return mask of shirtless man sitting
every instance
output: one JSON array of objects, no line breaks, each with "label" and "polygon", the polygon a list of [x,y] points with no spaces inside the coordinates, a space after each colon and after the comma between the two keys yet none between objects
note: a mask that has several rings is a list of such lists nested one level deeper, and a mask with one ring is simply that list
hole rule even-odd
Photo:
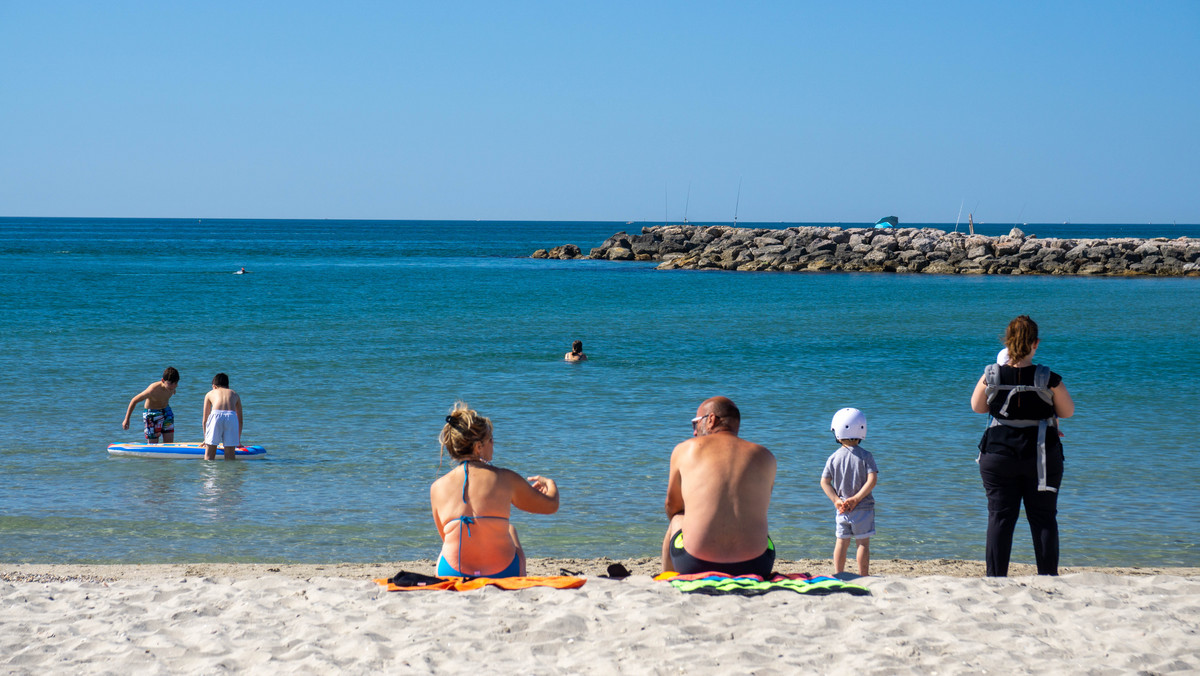
[{"label": "shirtless man sitting", "polygon": [[724,397],[714,397],[702,402],[693,421],[693,438],[678,444],[671,454],[669,483],[665,505],[670,522],[662,549],[663,570],[686,574],[712,571],[735,575],[757,574],[766,578],[772,571],[776,552],[768,534],[767,520],[769,503],[776,472],[776,459],[767,448],[739,438],[740,412],[732,401]]}]

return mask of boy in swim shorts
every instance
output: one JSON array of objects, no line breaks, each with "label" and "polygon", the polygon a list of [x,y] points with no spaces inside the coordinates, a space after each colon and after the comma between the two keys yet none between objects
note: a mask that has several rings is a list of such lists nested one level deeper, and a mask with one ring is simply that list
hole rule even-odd
[{"label": "boy in swim shorts", "polygon": [[128,430],[132,411],[138,402],[145,401],[143,416],[145,438],[148,443],[158,443],[160,436],[165,443],[173,442],[174,429],[173,422],[173,413],[168,403],[171,397],[176,391],[179,380],[179,373],[174,367],[166,367],[160,380],[151,384],[129,402],[122,424],[122,429]]},{"label": "boy in swim shorts", "polygon": [[202,425],[204,432],[205,460],[215,460],[217,444],[222,446],[225,460],[230,461],[235,459],[236,448],[240,445],[243,419],[241,402],[238,393],[229,388],[229,377],[223,373],[217,373],[212,382],[212,389],[206,396],[204,402]]},{"label": "boy in swim shorts", "polygon": [[836,507],[834,563],[836,573],[844,573],[850,540],[857,540],[856,559],[860,576],[869,576],[869,538],[875,534],[875,519],[873,489],[877,482],[878,469],[871,453],[858,445],[866,436],[866,418],[858,409],[844,408],[836,413],[830,426],[841,446],[828,458],[822,474],[821,487]]}]

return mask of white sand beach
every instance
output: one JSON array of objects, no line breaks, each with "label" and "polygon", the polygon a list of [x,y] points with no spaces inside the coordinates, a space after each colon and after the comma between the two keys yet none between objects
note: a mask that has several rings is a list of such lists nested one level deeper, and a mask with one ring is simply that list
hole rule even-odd
[{"label": "white sand beach", "polygon": [[[652,559],[620,561],[635,574],[622,581],[599,578],[611,560],[531,559],[530,574],[559,574],[563,568],[584,573],[589,581],[580,589],[387,592],[370,580],[403,569],[429,573],[433,562],[309,565],[229,564],[107,565],[0,564],[0,666],[8,674],[377,673],[630,673],[635,674],[952,673],[1107,674],[1200,672],[1200,568],[1064,569],[1061,578],[1033,577],[1019,567],[1009,579],[980,579],[981,561],[873,561],[873,576],[854,581],[871,589],[871,596],[807,596],[781,591],[758,597],[715,597],[685,594],[649,576],[658,571]],[[828,561],[797,561],[778,564],[781,572],[828,573]]]}]

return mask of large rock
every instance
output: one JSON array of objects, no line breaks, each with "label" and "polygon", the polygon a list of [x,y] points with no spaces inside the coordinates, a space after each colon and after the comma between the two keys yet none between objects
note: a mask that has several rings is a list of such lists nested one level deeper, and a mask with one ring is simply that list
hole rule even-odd
[{"label": "large rock", "polygon": [[924,270],[925,273],[932,274],[955,274],[957,269],[945,261],[932,261]]},{"label": "large rock", "polygon": [[978,259],[992,256],[993,250],[990,244],[979,244],[970,248],[967,253],[967,258],[972,259]]},{"label": "large rock", "polygon": [[889,259],[888,251],[877,249],[873,249],[862,258],[864,262],[869,265],[878,265],[880,266]]},{"label": "large rock", "polygon": [[565,244],[551,249],[548,253],[548,258],[567,260],[578,258],[582,255],[579,247],[574,244]]}]

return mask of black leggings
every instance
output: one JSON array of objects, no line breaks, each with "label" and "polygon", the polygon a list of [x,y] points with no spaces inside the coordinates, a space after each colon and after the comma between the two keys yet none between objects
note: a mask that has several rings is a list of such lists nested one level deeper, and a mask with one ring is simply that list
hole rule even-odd
[{"label": "black leggings", "polygon": [[[989,513],[985,555],[987,576],[1007,577],[1012,545],[1012,540],[1023,501],[1032,536],[1038,575],[1058,575],[1059,537],[1057,521],[1057,492],[1039,492],[1035,457],[1020,458],[992,453],[983,453],[979,459],[980,473],[987,496]],[[1061,485],[1063,469],[1060,453],[1056,461],[1048,459],[1047,484],[1056,488]]]}]

